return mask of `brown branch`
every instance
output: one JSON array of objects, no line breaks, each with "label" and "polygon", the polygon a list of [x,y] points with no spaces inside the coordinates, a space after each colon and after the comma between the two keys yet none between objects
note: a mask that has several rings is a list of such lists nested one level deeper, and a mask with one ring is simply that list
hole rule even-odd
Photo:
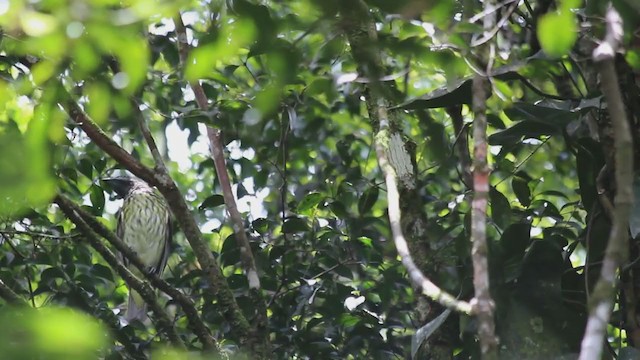
[{"label": "brown branch", "polygon": [[132,173],[152,185],[157,184],[153,171],[144,165],[116,143],[90,118],[72,98],[68,92],[64,91],[63,95],[64,99],[60,104],[73,120],[88,135],[90,139],[106,153]]},{"label": "brown branch", "polygon": [[478,336],[483,357],[494,358],[496,354],[498,342],[495,333],[495,325],[493,313],[495,306],[490,294],[488,256],[488,247],[486,237],[486,217],[489,189],[489,177],[490,171],[487,161],[487,129],[486,106],[488,79],[480,75],[476,75],[473,79],[472,89],[473,95],[472,105],[474,114],[473,131],[474,144],[473,167],[473,182],[474,194],[472,202],[471,224],[472,258],[474,276],[473,280],[475,292],[475,296],[472,303],[478,318]]},{"label": "brown branch", "polygon": [[147,278],[151,284],[165,293],[173,299],[183,310],[191,328],[203,345],[204,350],[211,350],[218,347],[218,344],[211,334],[209,330],[200,317],[193,301],[179,290],[169,284],[155,273],[149,271],[149,268],[143,264],[136,252],[127,245],[111,231],[101,223],[92,215],[64,196],[59,195],[57,200],[64,202],[65,206],[69,207],[82,218],[91,229],[109,242]]},{"label": "brown branch", "polygon": [[221,132],[208,127],[207,132],[210,142],[210,146],[214,163],[223,194],[224,199],[228,213],[232,220],[235,234],[240,250],[240,255],[249,284],[249,289],[260,289],[261,287],[253,255],[251,251],[250,244],[245,231],[242,217],[239,211],[233,194],[229,177],[227,171],[225,161],[221,136]]},{"label": "brown branch", "polygon": [[[407,270],[411,281],[419,292],[446,307],[468,314],[472,311],[471,305],[467,302],[457,300],[454,296],[441,289],[428,279],[416,264],[414,260],[403,232],[400,205],[400,193],[398,187],[398,177],[405,188],[411,188],[415,182],[414,175],[407,168],[414,170],[409,157],[399,134],[393,131],[391,124],[391,119],[387,110],[387,102],[382,84],[378,81],[371,81],[367,85],[366,103],[371,123],[378,131],[375,136],[374,145],[379,165],[384,175],[387,188],[388,214],[394,242],[402,263]],[[375,27],[369,16],[367,5],[361,1],[346,1],[340,3],[341,23],[349,41],[353,57],[358,64],[358,68],[370,79],[381,79],[384,71],[380,55],[374,44],[377,38]],[[398,171],[393,165],[403,163],[402,176],[399,176]]]},{"label": "brown branch", "polygon": [[[493,61],[491,57],[495,46],[490,40],[502,24],[496,24],[496,14],[492,12],[482,17],[483,21],[483,41],[476,42],[481,45],[478,50],[479,65],[484,71],[475,75],[472,81],[472,110],[474,115],[473,128],[473,195],[471,215],[471,238],[472,246],[471,255],[473,267],[473,280],[475,295],[471,302],[478,321],[478,338],[483,359],[498,359],[498,340],[495,333],[495,322],[494,315],[495,305],[490,292],[490,279],[488,259],[487,228],[487,209],[490,186],[489,180],[490,170],[487,159],[488,150],[487,129],[487,100],[490,95],[490,75]],[[487,0],[483,3],[485,11],[495,7],[495,1]]]},{"label": "brown branch", "polygon": [[[261,339],[262,343],[259,353],[266,354],[270,347],[269,340],[268,322],[265,299],[262,295],[260,281],[254,258],[241,215],[237,208],[226,166],[226,161],[224,155],[224,148],[221,137],[221,131],[207,126],[206,130],[217,176],[220,183],[227,211],[233,224],[235,239],[240,250],[240,257],[243,268],[248,281],[250,291],[249,295],[255,311],[253,330],[254,336]],[[181,64],[185,66],[189,50],[185,26],[179,13],[174,19]],[[190,81],[189,85],[194,93],[196,101],[201,110],[207,111],[209,107],[209,101],[199,81]]]},{"label": "brown branch", "polygon": [[170,207],[175,218],[190,244],[203,271],[211,285],[204,290],[210,293],[211,297],[217,299],[222,308],[222,314],[230,324],[231,330],[241,345],[248,344],[254,341],[249,334],[249,325],[238,305],[233,294],[221,272],[220,268],[212,253],[204,239],[196,222],[178,187],[168,174],[160,173],[155,173],[150,169],[144,166],[105,134],[71,98],[67,92],[67,98],[62,105],[74,121],[79,124],[95,144],[131,172],[151,185],[155,185],[165,198]]},{"label": "brown branch", "polygon": [[84,234],[84,238],[88,240],[91,245],[104,259],[111,267],[117,271],[130,288],[138,292],[143,299],[149,306],[155,315],[152,319],[158,323],[157,328],[165,333],[173,345],[179,348],[185,348],[185,345],[178,335],[172,322],[162,307],[158,303],[156,295],[154,291],[147,283],[142,281],[138,278],[118,260],[115,254],[100,242],[99,237],[74,209],[69,200],[61,196],[57,196],[54,201],[71,221],[76,225],[80,232]]},{"label": "brown branch", "polygon": [[615,55],[623,35],[622,19],[615,9],[610,5],[606,15],[607,29],[604,41],[593,51],[593,58],[597,65],[600,76],[602,92],[605,96],[614,134],[616,195],[615,196],[611,230],[603,261],[600,277],[593,292],[590,313],[585,332],[581,345],[580,360],[600,359],[602,347],[615,299],[615,291],[618,268],[628,260],[628,221],[633,201],[633,144],[630,127],[618,81],[615,65]]}]

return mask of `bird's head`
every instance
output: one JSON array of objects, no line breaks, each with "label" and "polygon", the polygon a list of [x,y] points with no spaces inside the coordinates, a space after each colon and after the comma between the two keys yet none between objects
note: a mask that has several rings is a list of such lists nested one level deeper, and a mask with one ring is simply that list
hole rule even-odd
[{"label": "bird's head", "polygon": [[105,178],[101,179],[104,184],[106,184],[107,189],[111,190],[117,194],[117,198],[125,198],[134,187],[138,185],[143,181],[130,177],[124,176],[118,176],[114,177]]}]

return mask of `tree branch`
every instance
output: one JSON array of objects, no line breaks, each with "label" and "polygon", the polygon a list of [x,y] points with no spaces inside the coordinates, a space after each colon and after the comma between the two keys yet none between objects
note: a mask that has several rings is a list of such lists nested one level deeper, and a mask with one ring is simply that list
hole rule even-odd
[{"label": "tree branch", "polygon": [[154,160],[156,169],[156,174],[161,174],[165,176],[169,176],[169,173],[164,163],[164,161],[158,149],[154,139],[150,131],[148,124],[144,118],[142,112],[138,111],[137,121],[140,129]]},{"label": "tree branch", "polygon": [[476,75],[473,79],[473,110],[474,114],[473,131],[474,145],[473,168],[473,182],[474,194],[472,202],[471,224],[472,258],[474,273],[473,281],[475,292],[475,296],[472,302],[474,310],[478,317],[478,335],[483,356],[492,357],[496,356],[497,342],[493,313],[495,306],[490,294],[488,256],[488,249],[486,237],[486,217],[489,189],[489,167],[487,161],[487,125],[486,110],[487,88],[489,84],[487,78],[481,75]]},{"label": "tree branch", "polygon": [[601,83],[602,92],[605,96],[614,133],[616,194],[615,196],[611,230],[602,265],[600,277],[593,291],[590,313],[581,347],[580,360],[592,360],[601,359],[602,347],[615,299],[615,290],[617,278],[617,270],[628,259],[628,220],[634,197],[632,186],[633,180],[633,143],[630,128],[618,82],[615,66],[615,55],[623,36],[622,19],[611,3],[606,15],[607,29],[604,41],[593,51],[593,58],[598,67]]},{"label": "tree branch", "polygon": [[60,85],[63,92],[64,101],[59,103],[74,121],[89,137],[97,145],[106,153],[136,176],[144,180],[151,185],[157,185],[153,171],[144,165],[116,143],[92,120],[88,116],[66,90]]},{"label": "tree branch", "polygon": [[190,326],[203,345],[204,350],[210,350],[220,347],[199,315],[193,301],[179,290],[169,284],[155,273],[149,271],[149,268],[144,265],[135,251],[127,245],[111,231],[101,223],[93,216],[63,195],[58,195],[57,201],[63,201],[65,206],[71,209],[80,216],[92,230],[108,241],[148,279],[152,285],[156,287],[171,297],[175,302],[181,306],[186,316]]},{"label": "tree branch", "polygon": [[174,346],[185,349],[185,345],[178,335],[172,322],[164,310],[159,304],[153,289],[146,283],[137,278],[131,271],[124,266],[110,250],[99,241],[99,237],[74,209],[69,200],[61,196],[57,196],[54,201],[66,215],[84,235],[91,245],[105,260],[111,267],[117,271],[130,288],[138,292],[154,313],[152,320],[156,320],[158,324],[157,328],[165,333]]},{"label": "tree branch", "polygon": [[[226,208],[232,222],[236,241],[240,250],[240,257],[243,268],[248,281],[250,291],[249,295],[255,309],[254,334],[262,339],[262,348],[258,350],[265,355],[270,347],[269,340],[268,322],[265,299],[262,295],[260,281],[254,258],[241,215],[237,208],[226,166],[226,161],[224,155],[224,148],[221,137],[221,131],[207,126],[206,128],[207,136],[210,142],[210,148],[216,171],[221,187]],[[185,27],[181,15],[177,14],[174,19],[181,63],[184,67],[187,60],[189,49]],[[209,101],[199,81],[190,81],[189,85],[194,93],[197,104],[203,111],[207,111],[209,107]]]},{"label": "tree branch", "polygon": [[[495,326],[494,313],[495,305],[490,293],[490,281],[486,227],[486,216],[490,186],[489,181],[490,170],[487,159],[488,148],[487,133],[487,100],[490,88],[489,77],[491,73],[492,62],[491,57],[494,46],[493,42],[487,42],[495,35],[496,21],[496,15],[493,11],[483,17],[483,38],[488,40],[479,47],[479,54],[480,66],[484,69],[484,73],[477,73],[472,80],[472,110],[474,114],[473,129],[473,185],[474,193],[472,202],[471,223],[471,235],[472,247],[471,254],[473,266],[473,280],[475,295],[472,304],[478,319],[478,336],[483,359],[497,359],[498,340],[495,334]],[[485,11],[495,7],[495,1],[488,0],[483,3]]]}]

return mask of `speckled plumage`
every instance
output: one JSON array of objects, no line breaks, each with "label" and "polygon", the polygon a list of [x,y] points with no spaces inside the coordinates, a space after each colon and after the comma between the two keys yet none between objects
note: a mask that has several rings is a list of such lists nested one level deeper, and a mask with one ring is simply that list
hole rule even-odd
[{"label": "speckled plumage", "polygon": [[[161,275],[165,267],[170,254],[171,230],[170,211],[163,197],[154,189],[141,180],[129,178],[108,179],[118,194],[124,198],[124,202],[117,216],[117,235],[136,252],[144,264],[148,267],[151,272]],[[134,319],[143,320],[146,316],[146,304],[137,292],[130,290],[127,311],[125,318],[130,321]],[[135,267],[129,265],[127,260],[123,259],[125,265],[136,275],[142,277]]]}]

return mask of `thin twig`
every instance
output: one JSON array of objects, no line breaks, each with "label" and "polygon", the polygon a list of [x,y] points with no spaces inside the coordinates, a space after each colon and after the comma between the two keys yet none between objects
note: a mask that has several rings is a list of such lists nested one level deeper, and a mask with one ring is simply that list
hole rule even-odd
[{"label": "thin twig", "polygon": [[57,235],[39,232],[28,231],[10,230],[0,230],[0,234],[9,235],[24,235],[32,237],[36,237],[56,239],[69,239],[80,235],[76,234]]},{"label": "thin twig", "polygon": [[[498,23],[489,31],[485,31],[483,37],[477,40],[472,40],[471,46],[476,47],[480,46],[490,41],[497,33],[500,29],[508,20],[518,6],[519,0],[514,0],[511,6],[502,17]],[[483,16],[485,18],[491,18],[495,15],[491,12]]]}]

